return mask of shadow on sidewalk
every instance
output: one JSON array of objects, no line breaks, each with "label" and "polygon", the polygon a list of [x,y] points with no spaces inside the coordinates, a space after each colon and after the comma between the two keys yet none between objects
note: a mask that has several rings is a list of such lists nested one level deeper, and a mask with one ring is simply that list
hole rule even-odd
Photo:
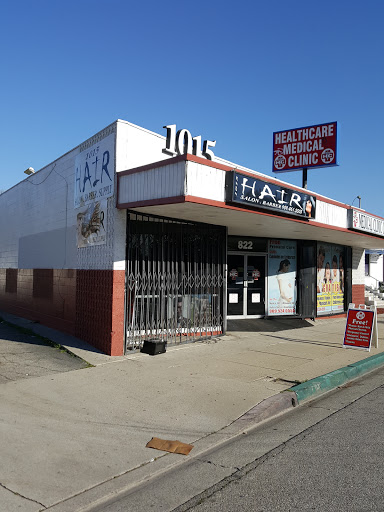
[{"label": "shadow on sidewalk", "polygon": [[18,380],[55,374],[89,367],[88,363],[63,349],[63,348],[55,346],[49,341],[25,328],[18,326],[13,326],[1,320],[0,325],[0,384]]},{"label": "shadow on sidewalk", "polygon": [[264,318],[260,319],[250,319],[228,320],[227,325],[227,332],[277,332],[285,330],[313,327],[313,322],[296,318],[269,318],[267,319]]}]

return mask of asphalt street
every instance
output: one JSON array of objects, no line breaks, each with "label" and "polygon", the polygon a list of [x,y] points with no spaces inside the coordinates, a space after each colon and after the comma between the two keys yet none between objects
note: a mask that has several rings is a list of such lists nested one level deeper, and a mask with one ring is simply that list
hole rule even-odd
[{"label": "asphalt street", "polygon": [[[384,472],[382,461],[384,457],[384,435],[382,427],[384,416],[384,378],[383,384],[374,390],[280,446],[263,458],[256,460],[209,492],[188,505],[179,508],[178,512],[189,510],[195,512],[256,511],[260,512],[301,511],[344,512],[384,511],[384,497],[382,487]],[[327,400],[318,402],[317,407],[326,407]]]},{"label": "asphalt street", "polygon": [[[85,510],[109,512],[143,511],[147,510],[185,512],[219,512],[246,511],[269,512],[294,511],[355,512],[384,510],[384,497],[382,492],[384,444],[384,433],[382,428],[384,412],[384,368],[356,381],[352,382],[322,398],[298,408],[280,418],[258,427],[208,454],[127,493]],[[203,487],[204,492],[195,492]]]}]

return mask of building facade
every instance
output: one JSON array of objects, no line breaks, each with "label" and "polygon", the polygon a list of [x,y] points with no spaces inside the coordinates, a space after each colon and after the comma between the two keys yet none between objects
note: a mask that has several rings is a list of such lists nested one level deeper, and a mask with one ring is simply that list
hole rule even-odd
[{"label": "building facade", "polygon": [[380,249],[384,243],[383,219],[352,207],[221,159],[214,155],[214,143],[194,137],[186,130],[177,131],[174,125],[167,127],[167,138],[124,121],[119,120],[1,195],[0,309],[75,335],[108,354],[119,355],[139,347],[147,338],[165,338],[169,344],[214,336],[226,332],[228,320],[284,316],[311,318],[345,313],[349,303],[364,304],[365,249]]}]

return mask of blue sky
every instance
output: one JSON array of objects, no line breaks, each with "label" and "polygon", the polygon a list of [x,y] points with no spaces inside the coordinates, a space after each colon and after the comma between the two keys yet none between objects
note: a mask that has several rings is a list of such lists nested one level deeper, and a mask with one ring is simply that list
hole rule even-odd
[{"label": "blue sky", "polygon": [[[4,1],[2,5],[2,27],[0,39],[2,49],[0,134],[2,143],[0,173],[0,189],[7,189],[25,178],[23,171],[30,165],[37,170],[74,147],[118,118],[123,119],[165,135],[164,124],[174,124],[206,139],[217,140],[214,154],[272,176],[272,132],[337,120],[339,131],[339,166],[308,171],[308,188],[342,202],[358,205],[356,195],[362,196],[362,208],[384,218],[383,173],[384,103],[383,99],[384,57],[383,0],[294,1],[208,1],[179,2],[100,0]],[[274,176],[296,185],[301,185],[301,171]]]}]

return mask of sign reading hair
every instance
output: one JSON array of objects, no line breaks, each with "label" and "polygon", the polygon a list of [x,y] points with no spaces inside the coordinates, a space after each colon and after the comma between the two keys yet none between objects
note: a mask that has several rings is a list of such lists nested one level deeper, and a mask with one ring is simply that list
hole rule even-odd
[{"label": "sign reading hair", "polygon": [[237,203],[251,207],[271,210],[282,213],[307,218],[315,218],[316,206],[316,198],[309,194],[265,181],[258,178],[240,173],[236,171],[231,171],[227,173],[226,193],[226,202]]}]

